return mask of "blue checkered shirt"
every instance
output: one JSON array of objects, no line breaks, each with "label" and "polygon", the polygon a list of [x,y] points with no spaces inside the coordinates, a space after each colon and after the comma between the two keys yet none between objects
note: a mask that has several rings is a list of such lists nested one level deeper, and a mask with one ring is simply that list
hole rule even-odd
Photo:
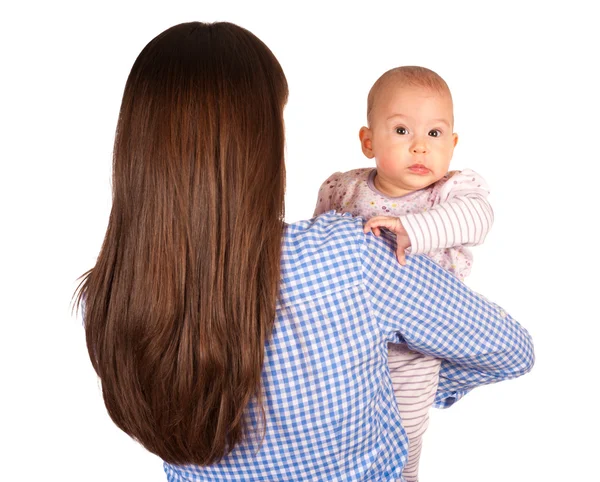
[{"label": "blue checkered shirt", "polygon": [[466,286],[425,256],[409,256],[407,266],[399,266],[394,254],[394,239],[362,234],[362,218],[330,212],[314,219],[287,225],[284,238],[281,271],[282,280],[273,333],[265,348],[263,386],[266,429],[261,443],[261,420],[254,405],[248,406],[248,423],[254,433],[216,464],[204,467],[163,464],[169,481],[277,481],[402,481],[401,473],[407,458],[407,439],[395,401],[387,363],[387,342],[406,342],[412,349],[443,359],[435,406],[448,407],[476,386],[516,377],[529,371],[533,363],[533,348],[529,334],[503,310]]}]

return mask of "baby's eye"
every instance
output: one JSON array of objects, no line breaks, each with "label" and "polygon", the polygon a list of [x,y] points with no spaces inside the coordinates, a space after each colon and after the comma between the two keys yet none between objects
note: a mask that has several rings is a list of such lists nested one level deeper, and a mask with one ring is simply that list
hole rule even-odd
[{"label": "baby's eye", "polygon": [[428,135],[432,137],[438,137],[442,134],[440,130],[436,129],[429,131]]},{"label": "baby's eye", "polygon": [[407,133],[407,129],[403,127],[397,127],[396,129],[396,133],[400,135],[406,135]]}]

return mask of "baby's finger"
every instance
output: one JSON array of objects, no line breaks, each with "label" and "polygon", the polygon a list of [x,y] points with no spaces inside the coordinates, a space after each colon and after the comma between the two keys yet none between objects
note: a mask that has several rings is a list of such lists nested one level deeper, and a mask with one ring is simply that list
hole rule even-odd
[{"label": "baby's finger", "polygon": [[365,233],[369,233],[367,232],[372,231],[374,235],[375,234],[375,230],[378,229],[379,229],[379,223],[375,222],[374,223],[372,218],[365,223],[365,227],[364,229]]},{"label": "baby's finger", "polygon": [[373,226],[369,228],[368,229],[365,225],[364,232],[365,234],[369,234],[367,233],[371,232],[376,236],[380,236],[381,232],[379,228],[377,226]]},{"label": "baby's finger", "polygon": [[374,219],[374,223],[381,227],[384,227],[392,231],[396,231],[400,223],[399,218],[395,217],[385,216],[379,216]]},{"label": "baby's finger", "polygon": [[406,264],[406,260],[405,253],[403,249],[400,249],[396,251],[396,256],[399,263],[403,266],[407,265]]},{"label": "baby's finger", "polygon": [[372,218],[366,222],[363,230],[365,234],[371,231],[374,235],[378,236],[380,235],[380,231],[379,227],[381,224],[376,221],[373,221],[374,218]]}]

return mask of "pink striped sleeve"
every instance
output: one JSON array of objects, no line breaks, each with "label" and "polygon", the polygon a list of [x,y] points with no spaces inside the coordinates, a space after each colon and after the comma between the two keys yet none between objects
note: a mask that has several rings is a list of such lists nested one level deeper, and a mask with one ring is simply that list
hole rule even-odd
[{"label": "pink striped sleeve", "polygon": [[492,225],[494,217],[492,208],[487,199],[489,192],[488,186],[481,176],[470,169],[466,169],[450,178],[442,188],[439,198],[439,203],[433,205],[428,211],[400,216],[402,222],[411,241],[411,253],[416,254],[428,253],[433,250],[448,248],[456,246],[473,246],[482,244]]}]

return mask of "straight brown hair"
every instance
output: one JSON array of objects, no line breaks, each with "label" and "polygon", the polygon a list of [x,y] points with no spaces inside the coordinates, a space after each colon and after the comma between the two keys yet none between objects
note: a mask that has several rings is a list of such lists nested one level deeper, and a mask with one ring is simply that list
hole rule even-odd
[{"label": "straight brown hair", "polygon": [[289,92],[282,68],[268,47],[249,31],[229,23],[192,23],[176,25],[154,38],[139,54],[127,79],[117,126],[113,159],[113,201],[106,235],[95,266],[85,274],[76,294],[76,307],[82,307],[89,357],[99,377],[106,409],[116,425],[168,463],[206,465],[220,460],[247,436],[245,410],[252,399],[262,408],[260,379],[264,357],[264,345],[272,331],[279,282],[285,187],[283,110]]}]

